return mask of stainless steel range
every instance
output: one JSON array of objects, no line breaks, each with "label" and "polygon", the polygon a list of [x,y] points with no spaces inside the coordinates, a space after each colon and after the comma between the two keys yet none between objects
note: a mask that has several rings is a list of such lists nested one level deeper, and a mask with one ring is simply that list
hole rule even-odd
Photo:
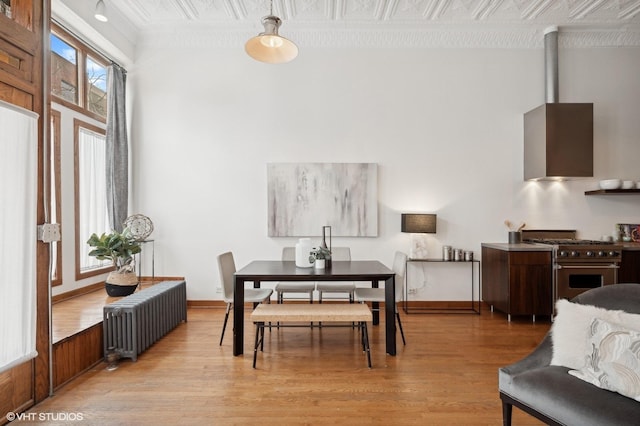
[{"label": "stainless steel range", "polygon": [[553,287],[554,301],[560,298],[570,299],[590,289],[617,283],[617,273],[621,259],[621,246],[613,242],[608,241],[576,239],[576,231],[529,231],[523,230],[523,241],[531,243],[551,245],[552,249],[552,258],[554,275],[553,280]]}]

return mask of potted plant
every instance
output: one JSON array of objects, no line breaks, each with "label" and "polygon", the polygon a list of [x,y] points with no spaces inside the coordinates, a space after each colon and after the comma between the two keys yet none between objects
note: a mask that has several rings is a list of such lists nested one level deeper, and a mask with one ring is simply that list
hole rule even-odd
[{"label": "potted plant", "polygon": [[313,264],[316,269],[324,269],[326,265],[326,260],[331,259],[331,252],[326,248],[321,246],[319,247],[315,247],[310,251],[309,258],[309,262]]},{"label": "potted plant", "polygon": [[122,233],[113,230],[110,234],[103,233],[100,237],[94,232],[86,243],[94,249],[89,252],[89,256],[95,257],[99,260],[110,260],[113,264],[115,270],[109,274],[105,282],[105,288],[109,296],[116,297],[125,296],[133,293],[137,287],[138,283],[138,279],[135,273],[135,264],[133,255],[141,252],[141,245],[130,232],[128,228],[125,228]]}]

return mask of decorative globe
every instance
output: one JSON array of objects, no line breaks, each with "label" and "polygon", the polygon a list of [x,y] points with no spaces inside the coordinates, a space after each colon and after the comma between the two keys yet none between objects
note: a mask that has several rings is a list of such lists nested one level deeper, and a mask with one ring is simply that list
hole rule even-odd
[{"label": "decorative globe", "polygon": [[148,238],[154,229],[152,221],[148,217],[141,214],[135,214],[130,216],[125,220],[124,225],[130,231],[132,236],[138,241],[142,241]]}]

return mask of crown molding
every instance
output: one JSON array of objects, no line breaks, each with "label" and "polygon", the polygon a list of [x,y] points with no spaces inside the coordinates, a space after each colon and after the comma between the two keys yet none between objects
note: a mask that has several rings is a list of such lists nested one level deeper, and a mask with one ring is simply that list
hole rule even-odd
[{"label": "crown molding", "polygon": [[[408,28],[360,28],[356,29],[332,28],[321,30],[305,30],[292,25],[281,29],[280,34],[296,43],[300,47],[317,48],[499,48],[532,49],[543,48],[544,44],[543,27],[483,28],[474,27]],[[259,32],[239,31],[238,29],[190,25],[171,29],[161,28],[148,28],[139,34],[138,47],[149,48],[237,48]],[[565,48],[640,47],[640,28],[599,28],[577,27],[575,28],[560,28],[559,37],[559,46]]]}]

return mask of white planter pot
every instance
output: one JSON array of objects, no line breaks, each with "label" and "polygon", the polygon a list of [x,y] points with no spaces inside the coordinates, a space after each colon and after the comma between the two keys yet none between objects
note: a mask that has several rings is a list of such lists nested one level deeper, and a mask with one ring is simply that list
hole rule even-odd
[{"label": "white planter pot", "polygon": [[326,264],[326,260],[324,259],[316,259],[314,263],[315,270],[316,269],[325,269]]},{"label": "white planter pot", "polygon": [[135,272],[120,273],[116,271],[112,271],[107,277],[105,281],[105,288],[108,295],[112,297],[120,297],[129,295],[135,292],[138,285],[138,278]]}]

